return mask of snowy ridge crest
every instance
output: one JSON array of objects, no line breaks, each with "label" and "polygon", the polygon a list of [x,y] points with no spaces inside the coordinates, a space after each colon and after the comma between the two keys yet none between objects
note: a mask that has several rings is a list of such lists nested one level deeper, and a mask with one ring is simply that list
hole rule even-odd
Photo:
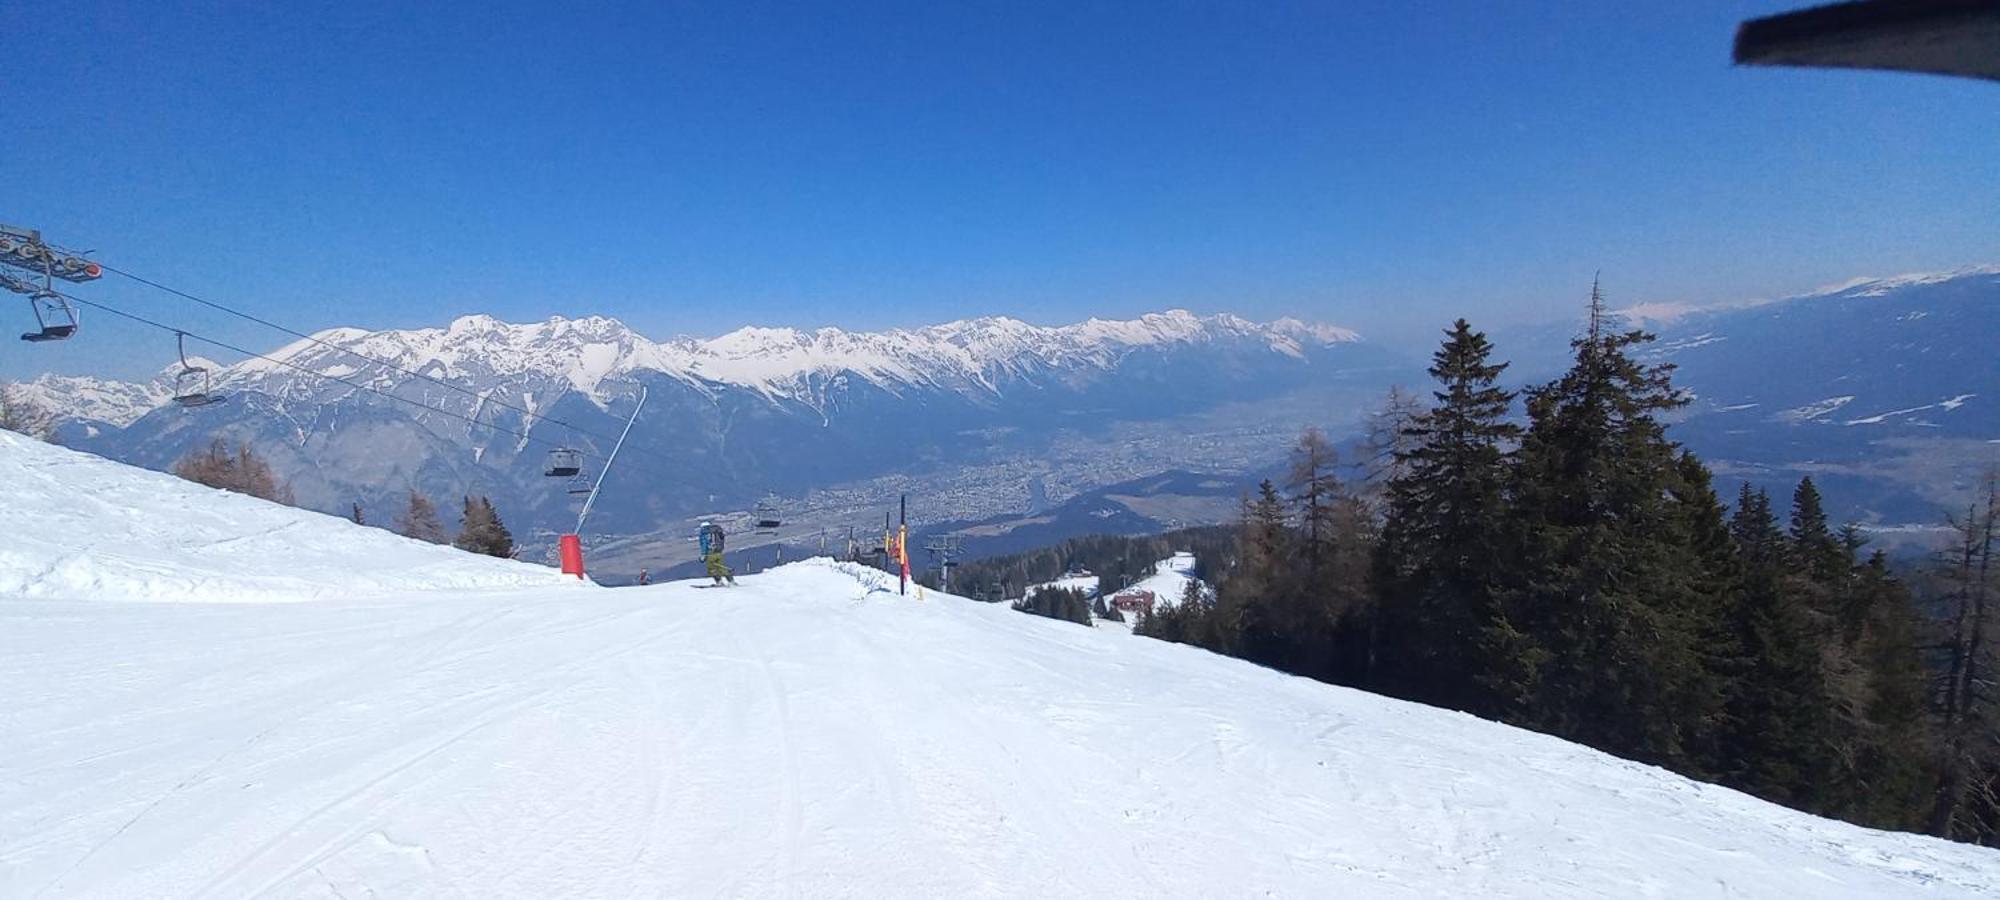
[{"label": "snowy ridge crest", "polygon": [[1803,294],[1772,298],[1760,298],[1709,304],[1674,301],[1645,302],[1614,310],[1613,314],[1637,326],[1671,325],[1693,315],[1748,309],[1783,303],[1836,297],[1861,298],[1886,296],[1900,289],[1948,282],[1964,278],[2000,276],[2000,263],[1966,266],[1944,271],[1909,273],[1888,277],[1864,276],[1824,286]]},{"label": "snowy ridge crest", "polygon": [[441,328],[374,331],[335,327],[270,354],[285,364],[253,359],[229,368],[223,380],[250,387],[267,378],[290,379],[293,365],[341,378],[367,377],[395,383],[408,377],[369,363],[334,346],[438,379],[468,381],[538,375],[554,378],[602,403],[608,399],[607,378],[654,371],[692,384],[745,387],[767,395],[812,402],[818,382],[849,374],[892,390],[913,387],[993,391],[1007,377],[1074,369],[1110,369],[1131,352],[1141,348],[1237,342],[1302,359],[1312,350],[1361,341],[1360,335],[1346,328],[1287,319],[1261,324],[1230,315],[1198,316],[1181,309],[1124,320],[1092,319],[1066,326],[1037,326],[1007,317],[976,318],[913,329],[858,333],[830,327],[813,330],[748,326],[711,339],[680,337],[656,343],[615,319],[598,316],[513,325],[485,315],[464,316]]},{"label": "snowy ridge crest", "polygon": [[[45,374],[31,381],[11,386],[20,399],[38,408],[53,411],[66,418],[88,422],[99,422],[123,428],[153,409],[168,402],[173,394],[175,375],[181,368],[177,362],[145,382],[129,382],[92,377]],[[219,364],[198,356],[189,356],[190,365],[206,367],[212,371],[221,369]]]}]

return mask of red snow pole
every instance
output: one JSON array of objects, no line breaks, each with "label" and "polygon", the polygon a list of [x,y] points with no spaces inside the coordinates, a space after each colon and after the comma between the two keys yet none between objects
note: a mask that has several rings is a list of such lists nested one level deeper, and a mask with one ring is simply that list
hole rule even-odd
[{"label": "red snow pole", "polygon": [[559,550],[562,574],[573,575],[580,579],[585,577],[583,554],[579,534],[563,534],[559,540]]}]

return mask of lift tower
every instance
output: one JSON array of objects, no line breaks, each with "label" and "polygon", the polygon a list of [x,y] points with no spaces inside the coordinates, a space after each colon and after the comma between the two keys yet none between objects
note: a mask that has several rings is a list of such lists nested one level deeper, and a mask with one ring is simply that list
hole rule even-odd
[{"label": "lift tower", "polygon": [[940,590],[949,594],[951,569],[955,567],[962,552],[961,536],[952,532],[933,536],[927,541],[925,548],[940,567],[941,574]]}]

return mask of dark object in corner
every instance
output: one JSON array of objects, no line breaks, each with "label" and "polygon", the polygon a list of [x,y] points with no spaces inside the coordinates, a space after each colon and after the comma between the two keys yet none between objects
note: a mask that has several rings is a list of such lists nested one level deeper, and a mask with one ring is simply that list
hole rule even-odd
[{"label": "dark object in corner", "polygon": [[1855,0],[1745,21],[1737,31],[1733,56],[1738,64],[1895,70],[2000,80],[2000,0]]}]

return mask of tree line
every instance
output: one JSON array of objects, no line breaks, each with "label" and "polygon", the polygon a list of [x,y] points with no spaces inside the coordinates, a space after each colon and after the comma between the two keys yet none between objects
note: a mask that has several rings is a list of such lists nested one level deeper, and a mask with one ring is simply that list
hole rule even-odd
[{"label": "tree line", "polygon": [[[435,504],[426,496],[412,489],[408,493],[405,507],[395,519],[394,530],[403,536],[438,544],[448,543],[463,550],[501,558],[511,558],[514,552],[512,536],[489,499],[483,496],[467,495],[463,497],[459,531],[455,537],[446,531]],[[366,524],[359,504],[354,504],[352,518],[358,524]]]},{"label": "tree line", "polygon": [[1101,599],[1094,609],[1091,596],[1081,589],[1064,587],[1047,587],[1036,590],[1012,603],[1012,608],[1019,611],[1088,626],[1092,624],[1093,614],[1104,609]]},{"label": "tree line", "polygon": [[2000,843],[2000,726],[1992,695],[1996,612],[1991,558],[2000,509],[1993,482],[1953,525],[1957,540],[1934,564],[1906,579],[1853,528],[1830,524],[1817,485],[1802,478],[1781,510],[1765,492],[1747,486],[1725,505],[1704,462],[1669,439],[1662,416],[1688,402],[1671,384],[1672,366],[1646,363],[1636,353],[1652,336],[1609,327],[1598,304],[1561,377],[1519,392],[1506,389],[1489,340],[1461,319],[1449,330],[1428,371],[1436,384],[1427,408],[1399,400],[1365,447],[1362,467],[1343,469],[1325,437],[1309,430],[1293,450],[1289,477],[1246,498],[1229,552],[1205,557],[1218,588],[1143,618],[1138,633],[1205,647],[1293,673],[1453,709],[1548,733],[1817,814],[1989,844]]},{"label": "tree line", "polygon": [[277,479],[267,461],[246,443],[239,443],[232,447],[219,437],[213,438],[207,447],[192,452],[174,463],[171,473],[188,481],[292,506],[296,506],[296,497],[289,482]]},{"label": "tree line", "polygon": [[[449,534],[432,499],[411,489],[404,508],[394,520],[394,530],[403,536],[438,544],[450,544],[466,551],[509,559],[515,551],[512,536],[489,499],[483,496],[465,495],[457,535]],[[176,462],[171,472],[186,480],[287,505],[298,505],[290,483],[276,478],[267,460],[245,442],[232,446],[219,437]],[[368,524],[360,503],[351,504],[349,518],[356,524]]]},{"label": "tree line", "polygon": [[[1084,568],[1097,575],[1106,594],[1153,574],[1153,565],[1177,551],[1191,551],[1196,555],[1198,568],[1209,558],[1232,552],[1234,536],[1229,526],[1200,526],[1151,535],[1088,535],[1066,539],[1048,546],[960,563],[954,567],[952,582],[956,593],[991,601],[1023,599],[1028,586],[1055,581],[1066,572]],[[938,586],[936,571],[924,573],[918,580],[933,588]]]},{"label": "tree line", "polygon": [[[218,436],[175,462],[170,472],[191,482],[296,507],[296,496],[290,483],[276,477],[267,460],[247,443],[230,444]],[[412,489],[403,510],[395,520],[395,531],[405,536],[434,543],[447,544],[472,552],[509,559],[515,551],[512,536],[487,496],[465,495],[457,535],[448,534],[432,500]],[[59,441],[55,417],[12,385],[0,385],[0,428],[54,443]],[[349,518],[357,524],[366,524],[362,508],[358,502],[351,505]]]}]

